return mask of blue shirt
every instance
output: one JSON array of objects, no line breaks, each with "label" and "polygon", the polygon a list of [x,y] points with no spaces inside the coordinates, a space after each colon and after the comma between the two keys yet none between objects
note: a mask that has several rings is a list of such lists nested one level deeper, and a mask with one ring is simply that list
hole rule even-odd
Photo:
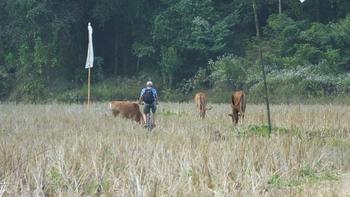
[{"label": "blue shirt", "polygon": [[152,89],[152,92],[156,100],[157,100],[157,90],[155,88],[151,87],[146,87],[142,89],[140,95],[141,98],[145,92],[146,89]]}]

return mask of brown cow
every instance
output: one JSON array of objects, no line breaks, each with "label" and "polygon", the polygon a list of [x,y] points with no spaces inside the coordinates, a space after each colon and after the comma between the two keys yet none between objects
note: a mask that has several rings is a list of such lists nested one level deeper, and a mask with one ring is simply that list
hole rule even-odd
[{"label": "brown cow", "polygon": [[112,111],[112,112],[115,117],[119,115],[124,118],[132,119],[141,124],[144,122],[142,116],[140,109],[138,104],[134,102],[124,101],[113,101],[109,102],[109,107]]},{"label": "brown cow", "polygon": [[244,92],[240,90],[233,93],[231,97],[231,101],[232,113],[227,115],[231,116],[232,120],[232,121],[236,126],[237,122],[238,124],[239,116],[241,116],[243,121],[244,118],[244,115],[246,107],[246,96]]},{"label": "brown cow", "polygon": [[206,116],[206,110],[210,110],[212,108],[210,107],[208,108],[206,107],[207,103],[207,97],[205,93],[203,92],[199,92],[195,94],[194,100],[195,102],[198,110],[200,114],[200,117],[203,118]]}]

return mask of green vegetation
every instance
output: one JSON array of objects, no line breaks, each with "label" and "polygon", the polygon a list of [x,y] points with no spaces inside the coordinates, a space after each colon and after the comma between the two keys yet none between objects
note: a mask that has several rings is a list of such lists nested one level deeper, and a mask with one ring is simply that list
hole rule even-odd
[{"label": "green vegetation", "polygon": [[[238,131],[238,135],[241,136],[254,136],[252,135],[267,137],[269,136],[269,130],[268,125],[249,125],[248,128],[244,129],[243,131],[239,130]],[[273,127],[272,134],[284,134],[290,132],[288,129],[284,128]],[[295,132],[292,133],[295,134]]]},{"label": "green vegetation", "polygon": [[323,181],[335,181],[339,180],[339,175],[335,172],[329,171],[321,172],[317,172],[308,165],[307,165],[300,169],[300,170],[297,176],[298,177],[288,179],[284,178],[283,178],[277,174],[272,175],[268,183],[270,185],[273,187],[281,188],[286,187],[295,187],[300,186],[306,184],[318,184]]},{"label": "green vegetation", "polygon": [[[48,1],[26,0],[17,1],[3,0],[0,5],[0,101],[9,101],[39,103],[55,100],[61,102],[82,102],[86,96],[87,71],[82,67],[85,62],[87,46],[87,22],[91,21],[94,29],[95,64],[92,75],[93,81],[92,100],[97,101],[114,100],[118,99],[131,100],[137,98],[138,92],[148,78],[153,80],[163,100],[176,101],[185,101],[190,99],[196,90],[205,90],[209,92],[213,102],[228,102],[226,98],[232,90],[243,89],[248,92],[251,102],[259,103],[263,101],[263,86],[257,47],[259,43],[255,38],[255,31],[252,1],[240,0],[192,0],[160,0],[148,1],[108,0]],[[261,28],[261,43],[270,92],[273,96],[271,101],[275,103],[315,102],[322,101],[335,101],[348,103],[350,80],[350,3],[346,0],[306,0],[303,4],[296,0],[282,0],[282,13],[278,13],[278,1],[274,0],[257,1],[257,13]]]},{"label": "green vegetation", "polygon": [[342,139],[335,139],[332,141],[332,145],[336,147],[341,147],[345,149],[349,149],[350,147],[350,141]]},{"label": "green vegetation", "polygon": [[186,116],[186,113],[184,112],[175,112],[169,110],[165,111],[160,111],[156,113],[159,114],[161,116],[168,117],[175,116],[179,117]]},{"label": "green vegetation", "polygon": [[68,186],[65,186],[63,177],[61,176],[60,171],[58,168],[52,167],[49,171],[47,177],[48,175],[49,180],[52,185],[52,188],[55,189],[65,188]]}]

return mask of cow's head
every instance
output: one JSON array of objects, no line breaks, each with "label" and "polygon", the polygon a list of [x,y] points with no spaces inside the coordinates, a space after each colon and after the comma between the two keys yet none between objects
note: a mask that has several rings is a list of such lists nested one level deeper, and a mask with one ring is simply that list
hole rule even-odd
[{"label": "cow's head", "polygon": [[233,124],[236,125],[238,123],[239,115],[237,112],[234,112],[227,115],[230,116],[232,119]]}]

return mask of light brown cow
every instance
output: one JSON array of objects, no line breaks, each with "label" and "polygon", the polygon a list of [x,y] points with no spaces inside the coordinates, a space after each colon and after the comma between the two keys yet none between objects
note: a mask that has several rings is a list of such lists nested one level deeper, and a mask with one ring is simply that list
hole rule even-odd
[{"label": "light brown cow", "polygon": [[231,103],[232,113],[227,115],[231,116],[232,120],[232,121],[235,125],[238,123],[239,117],[240,115],[242,118],[242,120],[244,120],[244,116],[246,107],[246,96],[244,92],[240,90],[233,93],[231,97]]},{"label": "light brown cow", "polygon": [[205,93],[203,92],[199,92],[195,94],[194,100],[195,102],[201,118],[204,118],[206,115],[206,110],[210,110],[211,108],[212,107],[207,108],[207,97]]},{"label": "light brown cow", "polygon": [[112,111],[112,112],[115,117],[119,115],[119,113],[121,117],[131,119],[141,124],[143,124],[144,121],[143,120],[141,112],[138,104],[134,102],[124,101],[113,101],[109,102],[109,107]]}]

